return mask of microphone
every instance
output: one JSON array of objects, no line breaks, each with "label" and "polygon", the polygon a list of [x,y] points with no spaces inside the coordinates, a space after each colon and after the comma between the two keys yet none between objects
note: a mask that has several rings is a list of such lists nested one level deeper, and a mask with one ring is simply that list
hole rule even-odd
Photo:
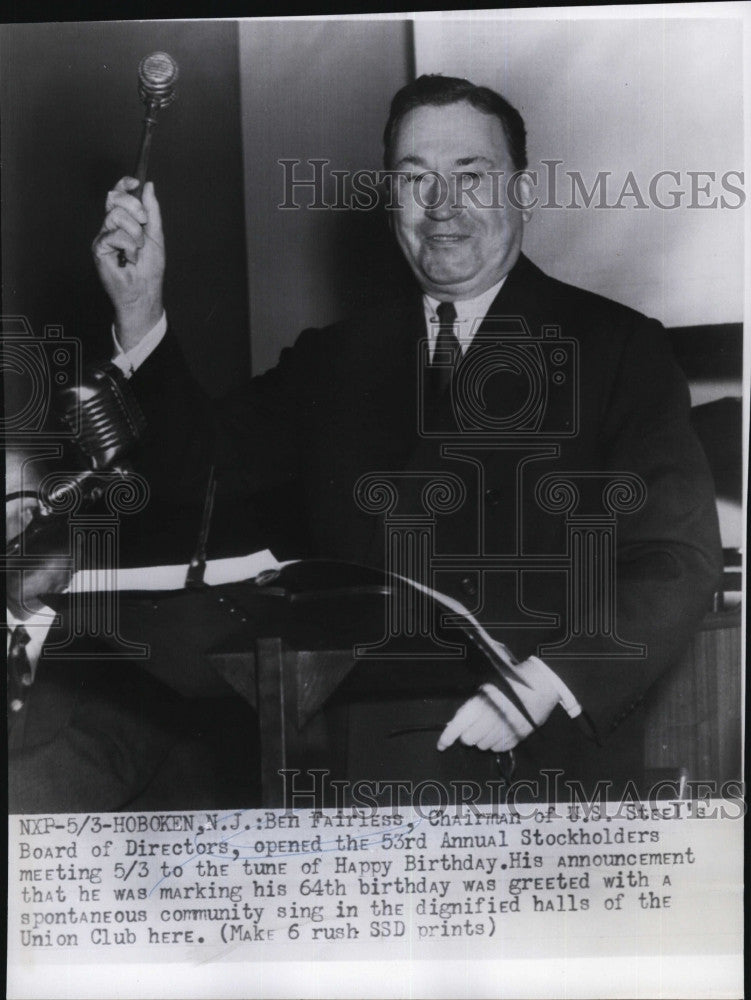
[{"label": "microphone", "polygon": [[[138,155],[133,176],[138,180],[138,187],[131,192],[137,198],[141,197],[146,177],[153,130],[157,122],[158,111],[172,103],[176,95],[176,88],[179,72],[177,64],[171,56],[164,52],[155,52],[145,57],[140,63],[138,73],[138,89],[139,95],[146,108]],[[123,268],[128,261],[123,250],[118,252],[118,265]]]},{"label": "microphone", "polygon": [[115,363],[106,362],[87,369],[80,383],[60,390],[56,400],[59,417],[73,433],[73,441],[90,461],[92,470],[108,469],[138,441],[146,426],[145,418],[128,382]]},{"label": "microphone", "polygon": [[71,431],[73,444],[77,447],[89,466],[50,490],[47,500],[54,505],[72,490],[82,489],[85,503],[99,499],[102,477],[96,473],[114,472],[127,476],[131,468],[121,459],[137,444],[146,428],[146,420],[128,382],[118,367],[109,361],[89,367],[84,373],[81,382],[58,391],[55,402],[58,419]]},{"label": "microphone", "polygon": [[52,406],[58,421],[70,430],[73,442],[86,466],[77,472],[53,473],[44,480],[40,489],[20,491],[6,496],[6,501],[25,495],[36,499],[38,503],[31,520],[24,530],[6,543],[6,557],[39,556],[46,560],[52,555],[66,552],[68,528],[68,509],[90,506],[101,498],[112,473],[127,476],[132,471],[123,458],[139,441],[147,426],[145,418],[128,382],[118,367],[112,363],[106,362],[86,369],[79,384],[58,389]]}]

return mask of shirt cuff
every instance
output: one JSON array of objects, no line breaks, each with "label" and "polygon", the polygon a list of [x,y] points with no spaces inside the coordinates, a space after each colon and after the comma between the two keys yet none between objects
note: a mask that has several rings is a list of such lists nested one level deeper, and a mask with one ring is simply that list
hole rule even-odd
[{"label": "shirt cuff", "polygon": [[123,351],[117,339],[114,326],[112,326],[112,336],[114,351],[112,362],[122,371],[126,378],[131,377],[135,372],[146,360],[157,347],[165,335],[167,328],[166,312],[163,312],[161,317],[140,342],[128,352]]},{"label": "shirt cuff", "polygon": [[[511,663],[511,671],[517,670],[520,674],[525,662],[531,664],[535,669],[538,689],[540,685],[545,689],[532,691],[544,696],[555,697],[555,699],[573,720],[582,714],[583,708],[578,700],[556,672],[551,669],[546,663],[535,656],[531,656],[522,663]],[[509,652],[504,645],[489,637],[489,641],[493,645],[501,660],[505,662]],[[524,702],[525,695],[524,691],[516,691]]]},{"label": "shirt cuff", "polygon": [[572,720],[582,714],[583,708],[577,699],[568,687],[562,680],[556,672],[552,670],[549,666],[537,657],[534,656],[529,658],[537,663],[542,670],[547,685],[558,694],[558,702]]}]

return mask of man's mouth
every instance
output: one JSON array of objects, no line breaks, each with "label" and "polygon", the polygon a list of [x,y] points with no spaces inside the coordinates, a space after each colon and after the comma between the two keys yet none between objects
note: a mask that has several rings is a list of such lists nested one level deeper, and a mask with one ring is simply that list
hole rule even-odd
[{"label": "man's mouth", "polygon": [[426,237],[426,241],[431,244],[436,246],[457,244],[469,238],[469,237],[463,234],[434,234]]}]

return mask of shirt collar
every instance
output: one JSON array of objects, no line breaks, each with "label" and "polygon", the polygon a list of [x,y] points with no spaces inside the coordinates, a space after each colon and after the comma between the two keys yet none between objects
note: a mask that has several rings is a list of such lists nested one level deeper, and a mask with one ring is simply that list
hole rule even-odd
[{"label": "shirt collar", "polygon": [[[456,310],[458,328],[456,332],[460,342],[466,343],[470,342],[480,324],[487,314],[493,302],[506,281],[507,275],[480,295],[472,299],[453,301]],[[441,301],[423,292],[423,301],[425,313],[429,323],[429,333],[433,332],[430,325],[431,319],[434,323],[437,319],[436,311]]]},{"label": "shirt collar", "polygon": [[22,626],[28,631],[30,639],[26,647],[26,651],[33,679],[35,677],[37,665],[40,657],[43,644],[56,617],[55,612],[48,607],[44,607],[25,620],[18,619],[6,608],[7,634],[7,648],[9,647],[13,630],[18,626]]}]

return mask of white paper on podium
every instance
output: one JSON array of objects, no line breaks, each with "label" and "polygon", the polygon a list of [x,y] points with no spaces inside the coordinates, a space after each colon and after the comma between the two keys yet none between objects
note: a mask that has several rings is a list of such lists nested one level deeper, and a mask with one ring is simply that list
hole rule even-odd
[{"label": "white paper on podium", "polygon": [[[68,591],[73,593],[119,591],[134,591],[179,590],[185,587],[188,564],[127,568],[109,568],[80,570],[72,578]],[[204,579],[206,584],[213,586],[251,579],[263,571],[279,569],[285,564],[280,564],[269,549],[243,556],[207,561]]]}]

